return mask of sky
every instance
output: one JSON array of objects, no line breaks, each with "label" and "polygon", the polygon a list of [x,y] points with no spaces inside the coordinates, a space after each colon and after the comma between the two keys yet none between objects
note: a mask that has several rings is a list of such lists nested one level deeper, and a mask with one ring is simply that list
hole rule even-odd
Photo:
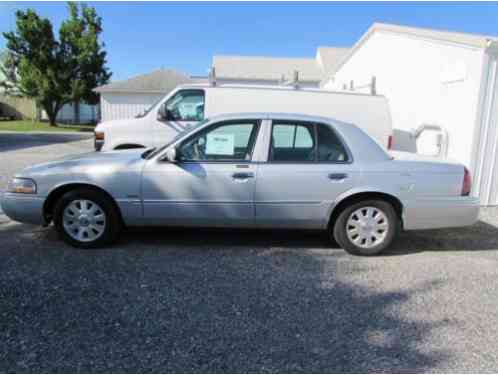
[{"label": "sky", "polygon": [[[194,75],[207,75],[213,55],[245,55],[287,57],[314,57],[318,46],[332,46],[345,47],[353,45],[374,21],[445,30],[498,36],[498,3],[374,3],[313,3],[309,2],[249,3],[200,3],[86,2],[95,8],[103,20],[102,40],[108,53],[108,65],[113,74],[112,81],[124,79],[160,68],[170,68]],[[67,17],[67,5],[63,2],[0,2],[0,32],[15,30],[15,9],[33,8],[40,16],[49,18],[57,31],[60,22]],[[0,35],[0,50],[5,47],[5,39]]]}]

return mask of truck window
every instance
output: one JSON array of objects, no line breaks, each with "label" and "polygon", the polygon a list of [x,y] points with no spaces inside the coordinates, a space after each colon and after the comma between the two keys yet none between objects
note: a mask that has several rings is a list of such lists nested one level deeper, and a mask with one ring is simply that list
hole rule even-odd
[{"label": "truck window", "polygon": [[202,121],[204,118],[204,90],[181,90],[166,102],[166,108],[168,115],[168,119],[175,121]]}]

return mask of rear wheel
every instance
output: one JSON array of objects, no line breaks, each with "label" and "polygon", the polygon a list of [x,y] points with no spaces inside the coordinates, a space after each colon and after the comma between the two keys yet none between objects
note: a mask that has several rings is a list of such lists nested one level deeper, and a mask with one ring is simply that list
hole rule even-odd
[{"label": "rear wheel", "polygon": [[111,200],[100,192],[89,189],[78,189],[65,194],[60,198],[55,207],[54,218],[54,223],[57,230],[65,242],[73,246],[83,248],[95,248],[107,245],[116,240],[121,228],[121,221],[116,208]]},{"label": "rear wheel", "polygon": [[392,242],[399,230],[400,221],[392,205],[387,202],[380,200],[366,200],[351,205],[343,210],[339,215],[333,227],[333,235],[337,242],[348,252],[355,255],[374,255],[378,254],[390,246]]}]

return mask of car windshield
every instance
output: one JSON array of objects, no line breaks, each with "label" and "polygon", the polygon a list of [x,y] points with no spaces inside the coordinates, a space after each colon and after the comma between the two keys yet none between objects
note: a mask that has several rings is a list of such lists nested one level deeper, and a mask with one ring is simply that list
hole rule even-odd
[{"label": "car windshield", "polygon": [[210,120],[208,119],[204,119],[204,120],[197,123],[193,126],[189,127],[178,133],[177,134],[171,141],[166,144],[155,150],[151,153],[146,156],[147,159],[154,157],[159,154],[163,151],[170,145],[177,141],[179,139],[185,136],[196,129],[200,126],[208,122]]},{"label": "car windshield", "polygon": [[135,118],[141,118],[145,117],[149,112],[161,102],[164,97],[160,97],[157,101],[155,101],[152,105],[135,116]]}]

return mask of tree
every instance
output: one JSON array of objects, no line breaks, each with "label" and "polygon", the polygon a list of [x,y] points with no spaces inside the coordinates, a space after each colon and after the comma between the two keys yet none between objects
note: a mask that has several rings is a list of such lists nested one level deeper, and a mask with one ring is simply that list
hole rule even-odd
[{"label": "tree", "polygon": [[16,31],[3,33],[6,40],[7,56],[4,65],[5,75],[8,79],[10,84],[22,95],[34,99],[38,106],[44,109],[52,126],[56,125],[55,121],[57,114],[64,104],[73,102],[77,103],[82,100],[90,104],[97,104],[98,96],[92,89],[109,81],[111,74],[106,66],[106,53],[104,49],[104,43],[99,43],[99,36],[102,31],[102,21],[94,9],[83,4],[79,7],[74,3],[68,3],[69,17],[60,25],[58,41],[54,35],[52,25],[48,19],[41,18],[31,9],[16,12]]},{"label": "tree", "polygon": [[16,78],[15,71],[13,68],[13,61],[8,51],[2,51],[0,54],[0,92],[10,95],[14,96],[18,93],[15,84]]}]

